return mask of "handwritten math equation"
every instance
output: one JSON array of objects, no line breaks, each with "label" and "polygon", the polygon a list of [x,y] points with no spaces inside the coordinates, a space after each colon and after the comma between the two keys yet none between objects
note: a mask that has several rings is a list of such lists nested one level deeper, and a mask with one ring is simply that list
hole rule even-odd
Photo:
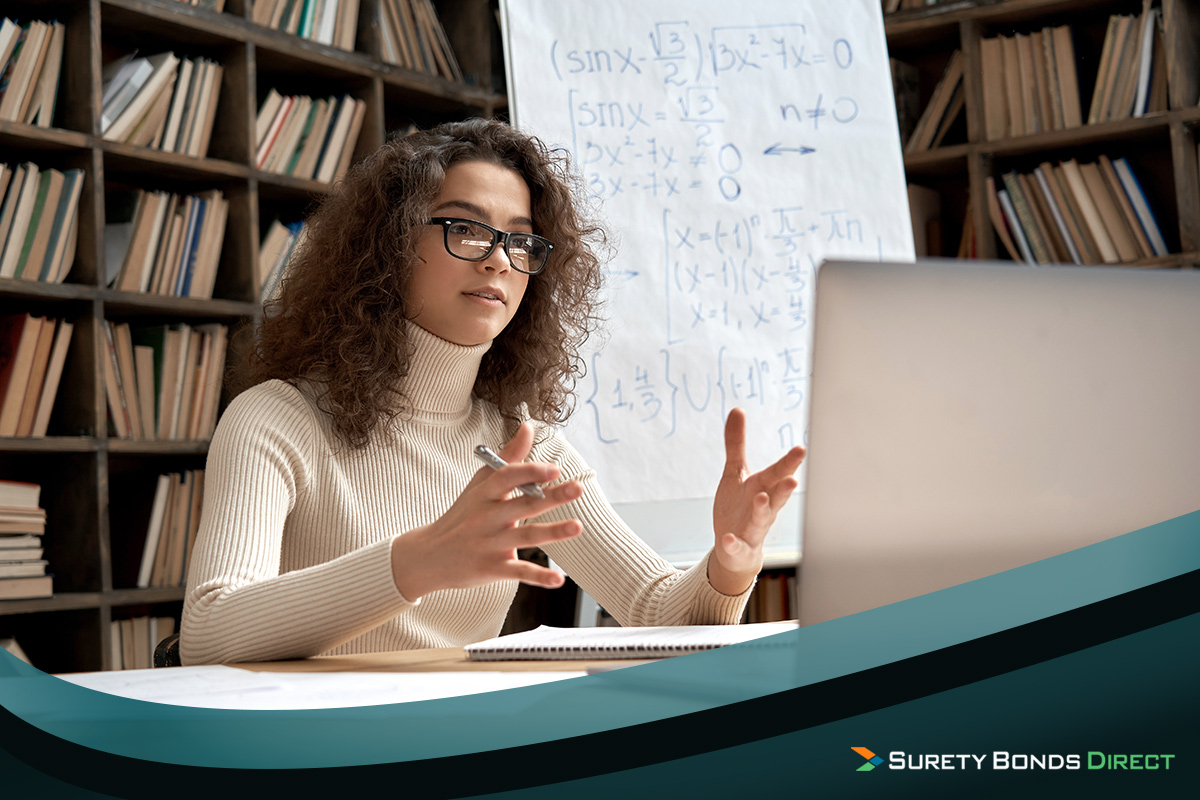
[{"label": "handwritten math equation", "polygon": [[[715,188],[726,201],[737,201],[743,194],[739,174],[749,161],[771,160],[773,169],[787,169],[789,160],[819,152],[818,148],[796,137],[830,135],[857,122],[861,111],[854,87],[855,58],[852,38],[811,35],[805,23],[709,27],[702,32],[689,21],[658,22],[637,45],[592,43],[578,47],[556,40],[550,45],[549,63],[558,81],[568,86],[566,115],[570,125],[574,152],[592,194],[604,200],[630,194],[666,199]],[[750,141],[731,141],[725,129],[731,114],[755,87],[767,82],[792,88],[764,94],[762,136]]]},{"label": "handwritten math equation", "polygon": [[772,439],[770,451],[805,443],[810,373],[809,332],[818,262],[828,255],[882,256],[881,238],[869,214],[843,195],[836,171],[847,140],[867,134],[872,117],[862,73],[872,42],[801,21],[772,24],[704,25],[688,20],[654,21],[640,33],[601,30],[577,32],[549,44],[546,82],[560,87],[555,104],[586,191],[621,223],[622,250],[609,275],[616,308],[638,310],[625,318],[606,349],[592,355],[579,394],[581,419],[600,445],[633,446],[650,438],[674,441],[703,424],[720,423],[734,406],[748,408]]},{"label": "handwritten math equation", "polygon": [[[807,398],[810,371],[806,345],[799,343],[779,346],[749,357],[732,355],[727,348],[721,347],[702,363],[673,361],[671,347],[646,353],[644,358],[625,365],[609,364],[602,353],[593,354],[588,373],[589,392],[581,410],[591,423],[597,440],[603,445],[616,445],[631,435],[635,442],[645,435],[667,440],[693,429],[692,422],[703,417],[722,421],[733,407],[743,407],[767,417],[779,448],[787,449],[796,444],[808,444],[800,410]],[[784,418],[776,419],[772,411],[784,413]]]}]

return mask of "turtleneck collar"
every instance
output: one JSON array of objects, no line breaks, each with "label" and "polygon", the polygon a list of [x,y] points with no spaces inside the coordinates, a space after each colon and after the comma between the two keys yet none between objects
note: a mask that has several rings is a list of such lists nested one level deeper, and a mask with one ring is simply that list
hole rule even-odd
[{"label": "turtleneck collar", "polygon": [[403,391],[412,404],[415,415],[441,415],[462,413],[470,407],[472,392],[482,358],[491,346],[491,342],[470,346],[462,346],[443,339],[425,330],[415,323],[410,323],[409,330],[411,339],[415,346],[410,372],[403,382]]}]

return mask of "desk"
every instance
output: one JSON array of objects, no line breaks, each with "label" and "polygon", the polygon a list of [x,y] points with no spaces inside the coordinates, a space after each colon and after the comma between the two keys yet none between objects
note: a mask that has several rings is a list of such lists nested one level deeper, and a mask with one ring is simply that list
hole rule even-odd
[{"label": "desk", "polygon": [[320,656],[293,660],[208,666],[129,670],[61,675],[62,679],[95,690],[134,699],[178,705],[230,709],[277,709],[326,708],[413,702],[530,686],[584,675],[590,669],[607,671],[648,661],[601,659],[541,661],[470,661],[461,647],[444,648],[337,656]]},{"label": "desk", "polygon": [[559,660],[470,661],[461,647],[428,649],[339,656],[320,656],[297,660],[230,664],[230,666],[257,672],[290,673],[353,672],[560,672],[577,672],[592,669],[611,669],[648,663],[648,660],[589,659]]}]

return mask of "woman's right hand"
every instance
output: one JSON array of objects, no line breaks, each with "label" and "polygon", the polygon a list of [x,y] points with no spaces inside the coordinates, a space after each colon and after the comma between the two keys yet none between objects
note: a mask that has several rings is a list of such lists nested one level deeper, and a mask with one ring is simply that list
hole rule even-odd
[{"label": "woman's right hand", "polygon": [[522,521],[581,497],[583,487],[574,480],[544,490],[545,499],[529,497],[516,491],[517,487],[529,483],[543,484],[559,479],[559,470],[555,464],[523,463],[533,443],[533,429],[524,423],[510,442],[498,453],[510,465],[498,470],[481,467],[451,507],[435,522],[408,532],[392,541],[391,560],[396,587],[409,602],[438,589],[466,588],[513,578],[534,587],[557,588],[565,581],[559,572],[519,559],[516,550],[575,537],[583,530],[580,521],[518,525]]}]

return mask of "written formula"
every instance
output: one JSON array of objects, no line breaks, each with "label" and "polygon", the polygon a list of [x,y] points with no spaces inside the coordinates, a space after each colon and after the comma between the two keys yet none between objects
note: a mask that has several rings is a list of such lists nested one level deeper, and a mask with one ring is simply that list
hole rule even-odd
[{"label": "written formula", "polygon": [[[759,354],[735,356],[722,346],[701,361],[672,359],[673,348],[664,348],[628,364],[607,361],[602,354],[592,355],[583,410],[599,443],[610,446],[620,444],[623,440],[648,436],[667,440],[695,428],[702,418],[719,424],[733,407],[781,412],[795,419],[806,399],[810,373],[805,345],[769,347]],[[781,447],[785,449],[803,441],[802,429],[787,418],[772,422]]]},{"label": "written formula", "polygon": [[559,39],[552,42],[548,53],[550,65],[557,80],[568,83],[577,76],[594,75],[632,80],[651,80],[670,86],[681,87],[708,79],[719,80],[725,76],[769,71],[790,72],[831,68],[849,71],[854,63],[854,46],[850,38],[810,35],[809,26],[796,22],[740,26],[704,26],[688,21],[659,21],[633,44],[626,40],[588,42],[585,46],[565,45]]}]

